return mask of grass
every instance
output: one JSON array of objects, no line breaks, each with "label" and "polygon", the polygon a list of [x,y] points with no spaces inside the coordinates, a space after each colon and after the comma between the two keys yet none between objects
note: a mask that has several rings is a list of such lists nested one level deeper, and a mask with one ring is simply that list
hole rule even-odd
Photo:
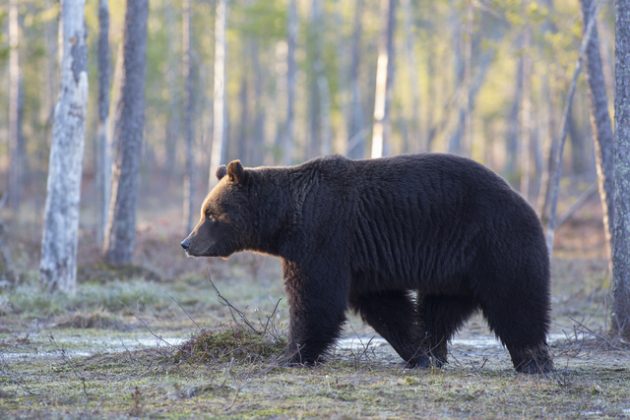
[{"label": "grass", "polygon": [[[240,310],[259,335],[243,324],[241,316],[219,299],[207,279],[210,272],[181,274],[176,280],[148,280],[140,275],[85,280],[74,297],[41,293],[34,280],[24,282],[13,290],[0,291],[0,417],[215,417],[219,418],[384,417],[404,418],[419,417],[486,417],[630,417],[630,350],[627,344],[608,340],[605,335],[608,314],[605,263],[594,260],[562,259],[554,261],[552,288],[554,298],[552,331],[557,334],[566,331],[568,338],[552,345],[557,371],[547,376],[527,376],[514,373],[506,351],[499,346],[478,348],[461,344],[451,346],[450,364],[442,370],[405,370],[389,346],[335,350],[327,362],[312,368],[287,368],[278,366],[274,357],[282,352],[286,335],[288,311],[285,299],[275,308],[283,294],[277,263],[267,261],[251,270],[239,260],[215,266],[210,270],[222,295]],[[490,334],[479,316],[475,318],[462,330],[461,337],[467,338]],[[352,316],[345,331],[347,335],[372,336],[374,332]]]}]

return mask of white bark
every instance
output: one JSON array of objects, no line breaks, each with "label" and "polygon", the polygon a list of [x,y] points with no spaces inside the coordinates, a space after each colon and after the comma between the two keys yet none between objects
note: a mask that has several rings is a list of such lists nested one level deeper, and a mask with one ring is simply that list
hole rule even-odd
[{"label": "white bark", "polygon": [[52,140],[50,156],[40,272],[42,283],[50,290],[57,290],[73,294],[76,288],[76,257],[78,234],[80,191],[88,88],[86,34],[84,20],[84,0],[61,0],[61,23],[60,48],[62,56],[60,93],[54,113]]},{"label": "white bark", "polygon": [[213,109],[214,120],[213,123],[213,134],[210,160],[209,177],[208,184],[210,188],[217,182],[215,174],[222,161],[226,142],[225,129],[225,118],[226,114],[225,103],[225,96],[226,92],[225,85],[226,43],[226,34],[227,0],[218,0],[216,4],[215,29],[214,72],[214,86]]}]

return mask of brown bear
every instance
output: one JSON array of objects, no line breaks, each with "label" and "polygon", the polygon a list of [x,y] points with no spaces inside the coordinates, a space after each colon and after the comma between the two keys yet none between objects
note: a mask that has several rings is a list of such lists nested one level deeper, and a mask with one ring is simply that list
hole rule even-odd
[{"label": "brown bear", "polygon": [[479,308],[492,330],[508,350],[516,371],[530,373],[551,371],[553,365],[546,343],[550,307],[549,284],[549,258],[541,225],[534,210],[494,172],[471,160],[444,154],[420,154],[368,160],[351,160],[337,156],[314,159],[298,166],[245,168],[237,160],[217,170],[218,183],[203,201],[200,221],[181,245],[191,256],[228,256],[236,251],[253,250],[281,257],[290,310],[289,344],[285,358],[289,364],[312,364],[319,360],[339,335],[348,306],[354,310],[394,347],[399,355],[411,366],[441,365],[446,362],[447,342],[469,316]]}]

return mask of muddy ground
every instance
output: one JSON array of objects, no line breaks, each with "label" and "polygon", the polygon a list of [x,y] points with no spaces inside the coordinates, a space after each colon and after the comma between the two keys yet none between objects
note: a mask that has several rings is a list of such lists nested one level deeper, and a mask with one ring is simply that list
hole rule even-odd
[{"label": "muddy ground", "polygon": [[[514,373],[506,350],[494,338],[479,315],[466,324],[450,346],[450,362],[444,369],[406,370],[390,346],[352,315],[342,338],[325,363],[314,368],[283,368],[274,360],[285,339],[288,319],[278,262],[271,258],[244,253],[227,261],[204,261],[185,259],[178,250],[178,236],[156,228],[141,232],[137,256],[138,266],[115,271],[98,263],[98,252],[83,238],[81,248],[80,286],[75,297],[46,294],[37,285],[35,242],[21,241],[21,249],[14,250],[16,262],[26,268],[17,287],[0,290],[0,417],[186,417],[199,416],[237,418],[247,417],[280,418],[321,417],[478,417],[630,417],[630,344],[608,337],[609,283],[601,226],[588,218],[563,227],[552,271],[553,311],[550,340],[557,370],[553,374],[528,376]],[[182,357],[184,342],[203,331],[210,337],[208,358]],[[251,342],[252,330],[262,333]],[[223,299],[219,297],[210,280],[216,285]]]}]

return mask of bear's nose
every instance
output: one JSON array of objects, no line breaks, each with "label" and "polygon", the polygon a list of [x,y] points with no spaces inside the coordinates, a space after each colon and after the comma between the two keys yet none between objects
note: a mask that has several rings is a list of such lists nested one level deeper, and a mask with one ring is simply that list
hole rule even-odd
[{"label": "bear's nose", "polygon": [[182,248],[186,251],[188,251],[190,247],[190,241],[188,239],[184,239],[180,244]]}]

